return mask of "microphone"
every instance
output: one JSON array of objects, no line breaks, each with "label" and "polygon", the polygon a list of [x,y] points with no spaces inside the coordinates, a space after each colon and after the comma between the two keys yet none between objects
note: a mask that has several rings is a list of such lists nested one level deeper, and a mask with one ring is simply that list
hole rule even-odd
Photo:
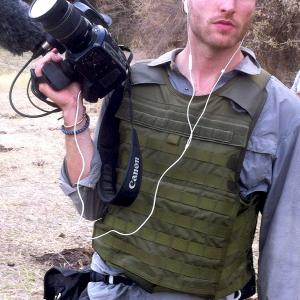
[{"label": "microphone", "polygon": [[42,27],[39,23],[32,20],[28,15],[29,5],[21,0],[0,0],[0,47],[4,48],[10,52],[15,55],[21,55],[25,52],[31,51],[31,52],[35,53],[41,44],[46,40],[46,36],[42,29]]}]

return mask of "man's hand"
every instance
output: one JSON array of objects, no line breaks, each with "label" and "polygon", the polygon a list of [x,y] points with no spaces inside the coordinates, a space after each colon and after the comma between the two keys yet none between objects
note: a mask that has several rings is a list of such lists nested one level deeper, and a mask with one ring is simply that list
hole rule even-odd
[{"label": "man's hand", "polygon": [[[65,159],[70,182],[73,186],[78,180],[81,174],[83,178],[89,175],[90,165],[93,154],[93,146],[89,130],[86,130],[79,134],[77,140],[85,161],[84,170],[82,170],[82,158],[78,150],[77,145],[75,142],[74,135],[66,135],[66,155]],[[64,122],[64,126],[69,128],[70,130],[74,129],[77,104],[77,100],[80,90],[80,85],[77,83],[72,83],[62,90],[56,91],[47,84],[45,83],[39,85],[39,90],[61,108],[63,112]],[[36,62],[35,73],[37,77],[42,76],[42,68],[46,63],[51,61],[58,62],[62,61],[62,58],[55,49],[49,52],[45,56]],[[85,109],[81,100],[78,104],[78,120],[85,120]],[[85,125],[86,121],[78,124],[76,130]]]},{"label": "man's hand", "polygon": [[[80,90],[80,87],[78,83],[74,82],[62,90],[58,91],[55,90],[45,83],[39,84],[39,90],[46,96],[50,99],[62,109],[65,122],[66,125],[73,124],[74,122],[75,115],[77,103],[77,97]],[[55,48],[53,50],[46,54],[46,55],[36,62],[35,71],[36,76],[38,77],[42,76],[42,69],[44,65],[48,62],[52,61],[57,63],[63,60],[62,58]],[[80,101],[79,106],[79,116],[81,116],[84,112],[82,101]]]}]

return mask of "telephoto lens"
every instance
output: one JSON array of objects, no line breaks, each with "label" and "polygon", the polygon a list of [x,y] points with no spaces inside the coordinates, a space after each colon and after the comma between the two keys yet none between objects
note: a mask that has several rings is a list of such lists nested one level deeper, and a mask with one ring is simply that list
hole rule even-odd
[{"label": "telephoto lens", "polygon": [[31,5],[29,16],[34,20],[41,23],[44,28],[44,30],[57,40],[73,53],[79,52],[86,48],[91,43],[93,34],[92,25],[86,18],[82,17],[79,11],[71,4],[64,0],[35,0]]}]

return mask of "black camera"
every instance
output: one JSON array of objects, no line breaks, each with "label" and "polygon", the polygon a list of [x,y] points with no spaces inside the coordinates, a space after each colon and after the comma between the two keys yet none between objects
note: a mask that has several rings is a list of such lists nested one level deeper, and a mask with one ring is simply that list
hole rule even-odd
[{"label": "black camera", "polygon": [[60,53],[65,52],[65,59],[60,63],[48,62],[42,69],[43,77],[50,86],[57,90],[62,89],[74,81],[78,81],[81,85],[83,97],[88,101],[95,102],[106,95],[121,84],[127,77],[128,62],[122,48],[117,43],[112,37],[108,30],[111,23],[110,18],[106,15],[98,13],[87,1],[75,1],[71,4],[65,0],[35,0],[31,5],[29,13],[30,18],[41,23],[45,31],[49,37],[49,43],[58,49]]}]

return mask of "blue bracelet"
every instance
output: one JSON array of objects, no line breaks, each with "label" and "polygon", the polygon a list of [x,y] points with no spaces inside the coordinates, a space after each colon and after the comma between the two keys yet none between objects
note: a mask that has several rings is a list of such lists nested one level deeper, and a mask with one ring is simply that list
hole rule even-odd
[{"label": "blue bracelet", "polygon": [[86,120],[84,126],[82,128],[75,130],[77,131],[66,129],[64,125],[61,126],[61,131],[66,135],[72,135],[76,134],[77,135],[83,132],[89,128],[90,123],[90,119],[88,115],[86,114],[85,116]]}]

